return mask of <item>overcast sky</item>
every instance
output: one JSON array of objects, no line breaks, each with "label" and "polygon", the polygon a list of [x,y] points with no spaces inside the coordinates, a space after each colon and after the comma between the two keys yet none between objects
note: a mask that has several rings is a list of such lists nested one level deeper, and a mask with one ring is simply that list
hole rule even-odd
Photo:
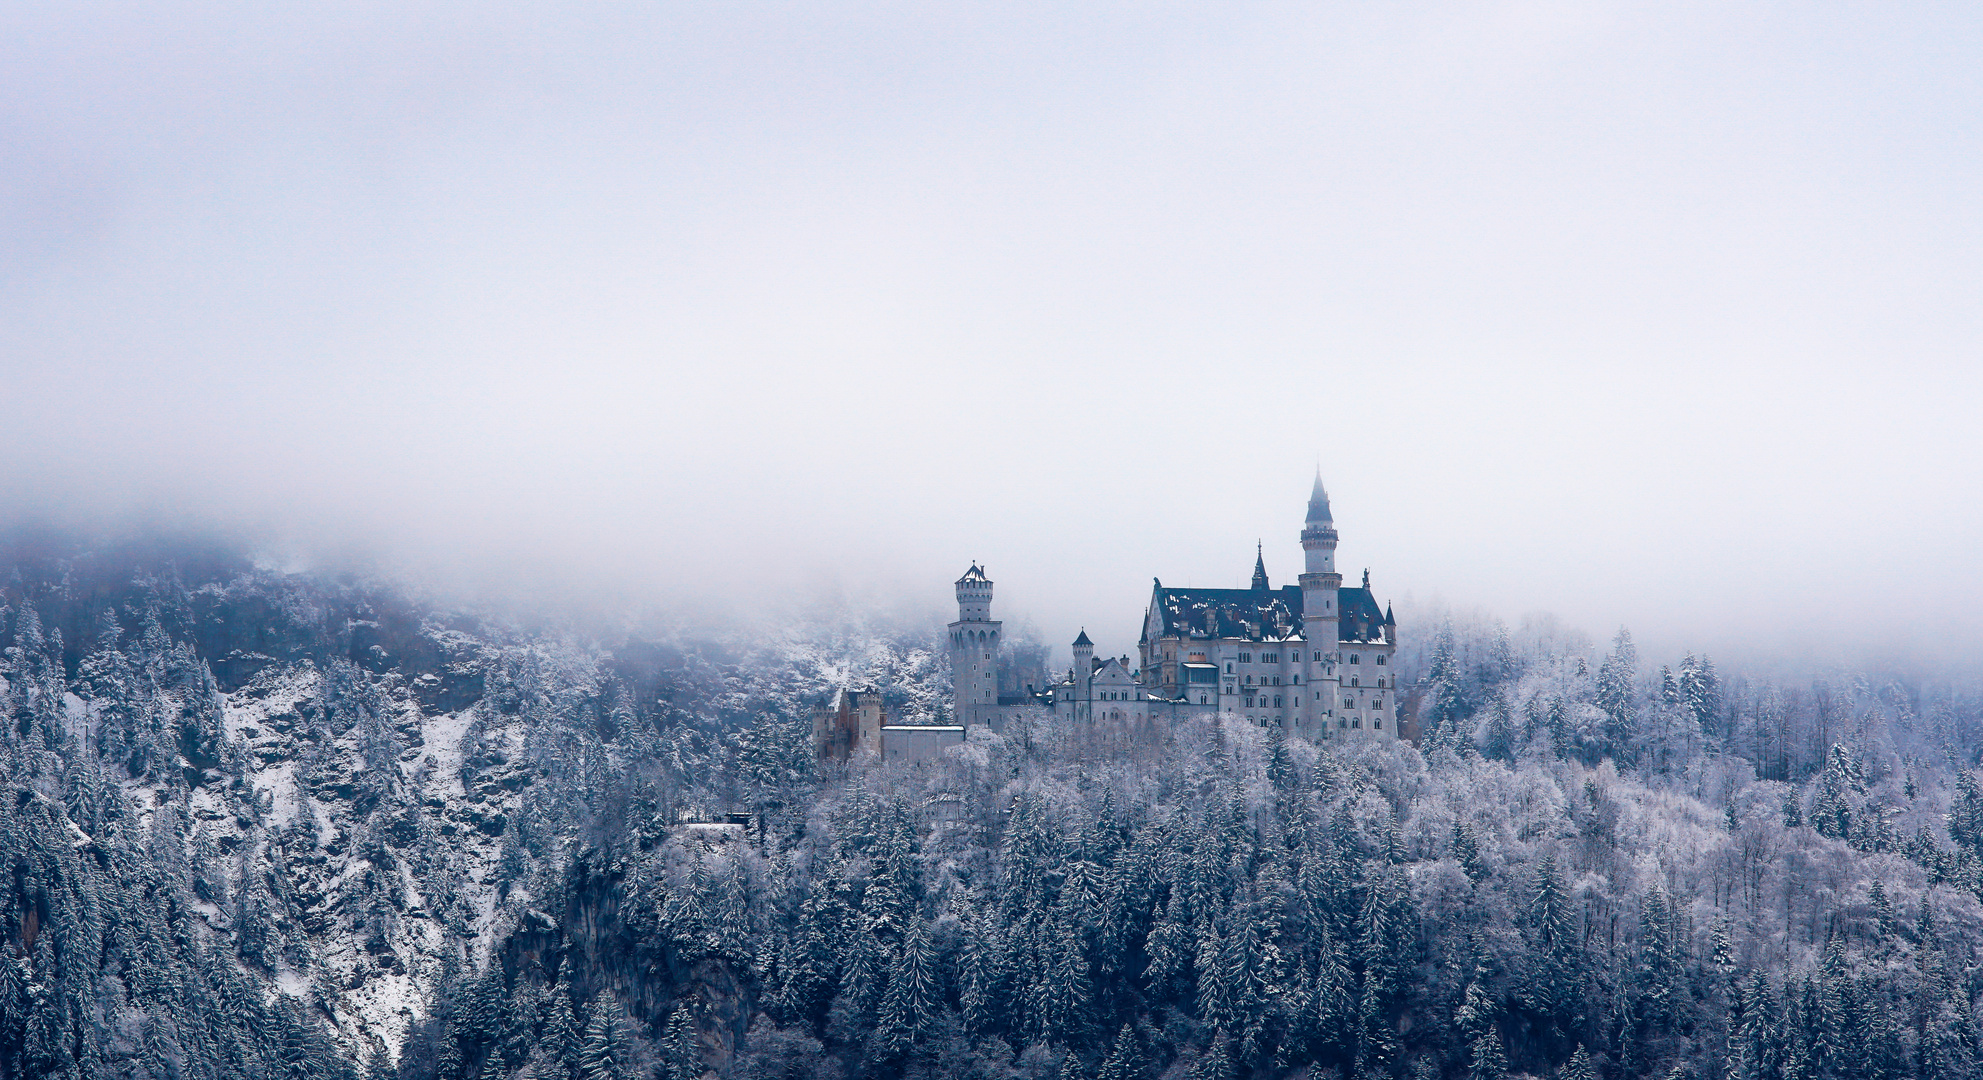
[{"label": "overcast sky", "polygon": [[1299,572],[1301,511],[1318,462],[1334,495],[1343,569],[1407,609],[1551,610],[1601,636],[1629,624],[1651,650],[1972,650],[1983,634],[1979,492],[1983,10],[1972,4],[1609,4],[1562,4],[526,5],[8,5],[0,11],[0,483],[6,509],[163,507],[480,572],[737,603],[832,595],[915,611],[953,610],[949,583],[976,558],[999,584],[995,612],[1060,644],[1085,625],[1103,651],[1129,651],[1153,575],[1173,584],[1243,585],[1258,537],[1277,583]]}]

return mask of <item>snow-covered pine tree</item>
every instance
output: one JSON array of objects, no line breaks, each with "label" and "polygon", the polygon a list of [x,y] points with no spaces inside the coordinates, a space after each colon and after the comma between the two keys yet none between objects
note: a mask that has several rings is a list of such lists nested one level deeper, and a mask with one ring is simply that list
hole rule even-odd
[{"label": "snow-covered pine tree", "polygon": [[1600,666],[1596,684],[1596,704],[1605,714],[1605,751],[1622,762],[1632,760],[1638,737],[1638,716],[1634,684],[1637,673],[1637,653],[1628,629],[1621,628],[1614,640],[1614,648]]},{"label": "snow-covered pine tree", "polygon": [[1096,1080],[1137,1080],[1142,1074],[1141,1054],[1133,1027],[1126,1023],[1122,1027],[1109,1053],[1100,1066],[1096,1075]]},{"label": "snow-covered pine tree", "polygon": [[691,1014],[691,1005],[686,1001],[678,1004],[671,1013],[661,1047],[661,1058],[657,1080],[699,1080],[704,1071],[703,1057]]},{"label": "snow-covered pine tree", "polygon": [[590,1016],[576,1056],[575,1080],[632,1080],[627,1041],[627,1021],[623,1007],[614,993],[606,988],[595,997],[589,1009]]}]

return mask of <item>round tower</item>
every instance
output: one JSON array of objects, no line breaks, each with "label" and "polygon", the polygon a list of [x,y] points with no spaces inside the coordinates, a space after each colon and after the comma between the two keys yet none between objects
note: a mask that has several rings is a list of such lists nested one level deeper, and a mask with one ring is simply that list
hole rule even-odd
[{"label": "round tower", "polygon": [[1338,539],[1327,496],[1318,468],[1300,538],[1304,550],[1305,572],[1298,577],[1303,596],[1303,632],[1308,651],[1303,658],[1311,691],[1303,695],[1304,727],[1315,728],[1333,714],[1336,653],[1340,639],[1338,593],[1342,580],[1335,568],[1335,551]]},{"label": "round tower", "polygon": [[955,584],[960,618],[949,626],[956,723],[966,725],[995,719],[997,700],[997,679],[996,656],[1000,640],[1001,623],[989,619],[994,584],[976,563]]},{"label": "round tower", "polygon": [[1305,560],[1305,571],[1298,580],[1304,594],[1304,623],[1311,625],[1325,620],[1330,624],[1325,638],[1310,636],[1309,641],[1330,652],[1336,643],[1337,598],[1335,593],[1341,586],[1341,575],[1335,570],[1335,552],[1339,538],[1332,518],[1327,494],[1318,470],[1309,502],[1305,525],[1300,534]]}]

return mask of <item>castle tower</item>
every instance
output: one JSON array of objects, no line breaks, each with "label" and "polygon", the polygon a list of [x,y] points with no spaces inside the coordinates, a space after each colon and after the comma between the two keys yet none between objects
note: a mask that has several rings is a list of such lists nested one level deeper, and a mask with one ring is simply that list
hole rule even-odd
[{"label": "castle tower", "polygon": [[1323,487],[1323,472],[1315,469],[1315,491],[1309,492],[1309,518],[1301,530],[1301,552],[1307,573],[1301,575],[1301,626],[1312,650],[1320,650],[1326,658],[1337,646],[1337,589],[1342,589],[1342,575],[1337,574],[1337,524],[1329,512],[1329,491]]},{"label": "castle tower", "polygon": [[1080,701],[1091,700],[1091,678],[1094,666],[1093,661],[1094,647],[1084,628],[1072,644],[1073,665],[1072,672],[1075,700]]},{"label": "castle tower", "polygon": [[1264,551],[1262,542],[1256,541],[1256,563],[1250,583],[1250,589],[1257,591],[1269,591],[1269,581],[1264,566]]},{"label": "castle tower", "polygon": [[960,619],[948,625],[954,686],[955,722],[962,725],[985,722],[997,707],[997,677],[996,658],[1002,624],[989,618],[994,585],[980,566],[974,565],[955,583]]}]

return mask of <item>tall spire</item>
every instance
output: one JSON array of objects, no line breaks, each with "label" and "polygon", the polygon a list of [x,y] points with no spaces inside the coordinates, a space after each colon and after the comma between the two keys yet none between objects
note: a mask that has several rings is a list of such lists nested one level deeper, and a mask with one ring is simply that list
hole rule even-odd
[{"label": "tall spire", "polygon": [[1324,486],[1318,466],[1308,507],[1306,522],[1312,523],[1332,521],[1327,492]]},{"label": "tall spire", "polygon": [[1269,588],[1268,579],[1264,567],[1264,558],[1262,542],[1256,541],[1256,562],[1251,581],[1251,588],[1255,590],[1265,590]]}]

